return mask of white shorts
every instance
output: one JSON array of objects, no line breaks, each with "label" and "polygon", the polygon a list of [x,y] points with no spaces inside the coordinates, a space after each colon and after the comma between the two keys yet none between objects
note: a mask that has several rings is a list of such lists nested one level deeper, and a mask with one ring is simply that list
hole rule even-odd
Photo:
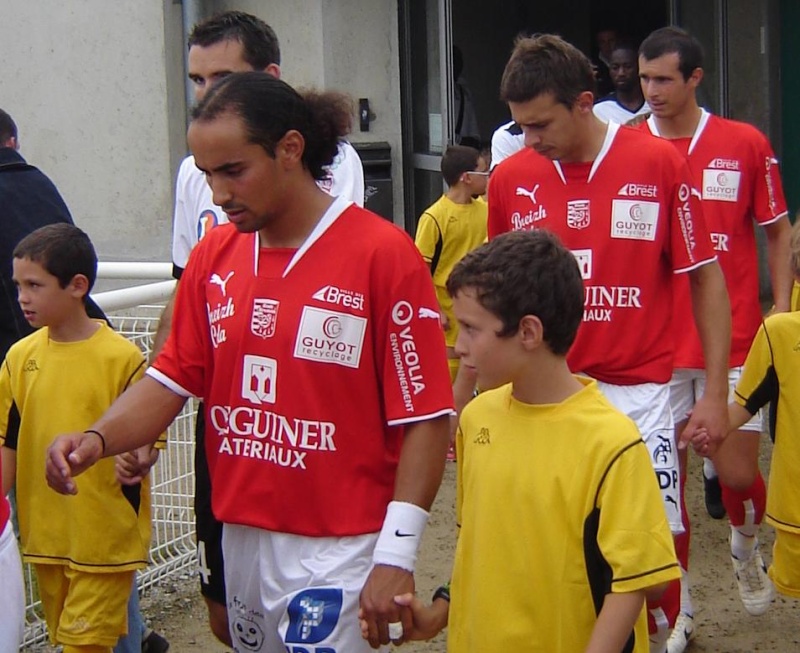
[{"label": "white shorts", "polygon": [[[25,621],[25,599],[22,566],[17,543],[10,518],[0,537],[0,577],[3,586],[0,592],[0,653],[17,653],[23,640]],[[4,497],[0,496],[0,501],[5,501]]]},{"label": "white shorts", "polygon": [[649,383],[625,386],[598,382],[598,387],[612,404],[635,422],[649,451],[651,460],[658,482],[671,531],[674,535],[685,531],[681,518],[679,468],[674,432],[674,424],[670,407],[668,384]]},{"label": "white shorts", "polygon": [[373,566],[372,557],[378,534],[344,537],[307,537],[275,532],[240,525],[224,524],[222,541],[229,625],[234,650],[238,653],[264,652],[311,653],[365,653],[373,651],[361,635],[358,613],[360,592]]},{"label": "white shorts", "polygon": [[[698,399],[702,397],[706,384],[705,371],[697,369],[675,369],[669,384],[671,410],[675,424],[684,421]],[[734,390],[741,376],[743,367],[739,366],[728,369],[729,402],[734,400]],[[759,412],[737,430],[761,433],[762,427],[761,413]]]}]

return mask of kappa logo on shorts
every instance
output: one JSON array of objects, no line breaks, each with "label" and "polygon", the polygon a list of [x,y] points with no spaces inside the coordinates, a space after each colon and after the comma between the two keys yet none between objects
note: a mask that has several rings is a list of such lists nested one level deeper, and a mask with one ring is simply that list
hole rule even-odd
[{"label": "kappa logo on shorts", "polygon": [[265,403],[274,404],[276,399],[277,361],[271,358],[252,355],[245,355],[243,361],[241,396],[257,406]]},{"label": "kappa logo on shorts", "polygon": [[323,641],[332,634],[338,623],[341,613],[343,602],[343,591],[339,588],[310,588],[297,593],[290,602],[287,608],[287,614],[289,622],[284,639],[286,643],[296,643],[315,644]]},{"label": "kappa logo on shorts", "polygon": [[260,298],[254,298],[253,309],[251,317],[251,332],[255,335],[265,339],[272,337],[275,332],[279,306],[279,301],[270,299]]},{"label": "kappa logo on shorts", "polygon": [[573,229],[584,229],[590,225],[590,200],[587,199],[583,200],[571,200],[567,202],[567,226]]}]

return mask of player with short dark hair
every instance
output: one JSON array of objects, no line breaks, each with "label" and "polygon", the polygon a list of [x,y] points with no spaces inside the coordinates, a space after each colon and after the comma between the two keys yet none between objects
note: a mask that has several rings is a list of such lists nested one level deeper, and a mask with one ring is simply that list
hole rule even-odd
[{"label": "player with short dark hair", "polygon": [[230,224],[213,230],[193,253],[178,290],[174,324],[167,343],[143,379],[90,428],[104,435],[106,451],[84,433],[62,435],[51,448],[48,479],[57,491],[75,492],[75,476],[105,455],[146,443],[178,413],[189,395],[205,398],[206,442],[215,515],[222,521],[230,634],[237,647],[266,652],[307,644],[355,652],[367,650],[358,630],[359,605],[369,622],[369,643],[374,647],[402,641],[406,613],[392,602],[395,594],[413,590],[416,553],[444,468],[452,400],[443,342],[430,275],[409,237],[394,224],[319,189],[313,177],[333,156],[337,139],[323,94],[304,97],[268,73],[250,72],[229,75],[209,91],[193,113],[187,138],[198,166],[207,177],[215,202],[226,211]]},{"label": "player with short dark hair", "polygon": [[[592,113],[594,81],[589,61],[580,51],[554,35],[544,35],[518,41],[502,77],[501,94],[524,133],[527,147],[495,169],[489,189],[489,238],[511,230],[547,229],[557,234],[578,259],[585,286],[583,322],[567,359],[572,370],[596,378],[608,399],[637,422],[659,478],[665,507],[674,534],[682,531],[674,425],[669,405],[669,387],[674,349],[671,331],[674,275],[685,274],[691,279],[694,314],[702,340],[709,383],[690,420],[691,428],[705,424],[716,440],[726,432],[727,361],[730,338],[727,297],[722,276],[707,233],[687,162],[669,145],[640,132],[601,121]],[[677,602],[669,615],[670,596],[680,593],[675,583],[660,601],[649,601],[654,651],[664,651],[669,629],[677,617]]]},{"label": "player with short dark hair", "polygon": [[[196,99],[200,101],[212,86],[232,73],[259,70],[280,78],[280,50],[277,35],[267,23],[253,15],[238,11],[227,11],[195,25],[188,39],[188,75],[194,85]],[[197,445],[195,451],[195,508],[200,586],[209,614],[209,624],[216,637],[227,644],[231,644],[227,618],[221,538],[222,526],[213,516],[208,468],[205,458],[203,408],[199,405],[195,430]],[[196,166],[193,155],[189,155],[183,161],[178,172],[176,184],[172,250],[173,276],[179,281],[187,264],[190,253],[197,243],[214,228],[228,221],[225,211],[214,202],[204,175]],[[344,139],[351,129],[353,111],[350,99],[342,94],[327,94],[331,117],[330,128],[335,130],[338,138],[338,150],[324,177],[318,180],[318,185],[331,194],[343,196],[362,207],[364,203],[363,169],[355,149]],[[174,296],[162,313],[154,340],[153,356],[160,352],[171,327]]]},{"label": "player with short dark hair", "polygon": [[460,526],[451,585],[436,591],[432,607],[426,608],[409,594],[396,599],[414,610],[413,638],[429,638],[448,624],[448,652],[457,653],[476,651],[544,651],[562,653],[591,650],[648,652],[645,595],[658,593],[666,582],[680,575],[647,450],[633,422],[611,406],[593,380],[571,375],[565,357],[583,316],[583,283],[574,256],[548,231],[506,233],[467,255],[455,268],[447,284],[461,328],[457,346],[463,365],[474,368],[482,393],[463,410],[457,437],[458,461],[457,522]]},{"label": "player with short dark hair", "polygon": [[[766,137],[750,125],[712,115],[697,104],[696,91],[703,78],[702,47],[694,37],[677,26],[654,31],[641,45],[639,67],[642,87],[653,114],[639,129],[670,141],[687,161],[699,186],[704,215],[726,282],[732,310],[732,338],[727,387],[732,394],[738,380],[748,351],[761,322],[758,261],[754,223],[763,227],[775,310],[789,311],[792,277],[788,263],[790,227],[777,159]],[[767,503],[764,479],[757,473],[750,488],[720,488],[713,464],[706,459],[703,472],[707,508],[713,517],[722,518],[727,510],[731,524],[731,556],[740,596],[748,613],[756,615],[766,612],[774,594],[755,537]],[[699,338],[689,319],[692,300],[687,282],[678,279],[674,299],[676,353],[670,391],[673,416],[679,433],[705,385],[704,360]],[[686,572],[682,582],[681,614],[670,641],[670,653],[681,653],[694,635],[693,610]],[[749,458],[757,460],[761,422],[756,415],[731,437],[742,440],[742,446],[734,449]],[[675,542],[685,573],[688,568],[689,544],[688,514],[684,511],[686,533]],[[685,450],[681,458],[685,478]]]},{"label": "player with short dark hair", "polygon": [[[265,70],[271,66],[279,66],[281,57],[278,37],[270,25],[250,14],[239,11],[228,11],[214,16],[194,26],[188,38],[188,45],[190,49],[195,46],[206,48],[220,43],[233,42],[241,44],[244,59],[253,70]],[[190,78],[197,83],[205,83],[206,80],[190,74]]]}]

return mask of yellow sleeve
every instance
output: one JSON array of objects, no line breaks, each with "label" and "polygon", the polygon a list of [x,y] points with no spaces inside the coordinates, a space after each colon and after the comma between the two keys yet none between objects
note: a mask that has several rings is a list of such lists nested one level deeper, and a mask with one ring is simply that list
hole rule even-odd
[{"label": "yellow sleeve", "polygon": [[791,310],[796,311],[800,310],[800,283],[796,280],[793,285],[791,300]]},{"label": "yellow sleeve", "polygon": [[415,243],[422,256],[426,263],[430,264],[434,256],[436,245],[442,238],[441,232],[432,214],[426,211],[420,218],[417,228]]},{"label": "yellow sleeve", "polygon": [[734,400],[753,415],[777,393],[777,378],[775,372],[770,344],[765,324],[762,323],[752,343],[740,378],[735,389]]},{"label": "yellow sleeve", "polygon": [[13,396],[11,384],[11,376],[8,358],[3,360],[0,370],[0,446],[4,446],[6,442],[6,438],[8,434],[9,423],[9,419],[13,403]]},{"label": "yellow sleeve", "polygon": [[[612,591],[616,593],[637,591],[679,578],[680,572],[670,531],[657,482],[645,444],[638,437],[611,463],[600,490],[598,499],[599,523],[597,539],[603,558],[612,571]],[[633,495],[630,488],[637,488]]]}]

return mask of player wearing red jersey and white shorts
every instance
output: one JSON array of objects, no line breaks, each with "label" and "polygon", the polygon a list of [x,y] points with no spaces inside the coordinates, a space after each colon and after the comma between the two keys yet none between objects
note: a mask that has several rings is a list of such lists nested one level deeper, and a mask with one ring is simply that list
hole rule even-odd
[{"label": "player wearing red jersey and white shorts", "polygon": [[[585,283],[585,314],[567,361],[572,370],[594,376],[611,402],[635,420],[649,449],[673,532],[682,531],[677,462],[668,384],[672,372],[674,351],[671,329],[672,294],[675,274],[690,275],[698,309],[695,316],[707,351],[712,389],[693,416],[694,423],[709,423],[720,439],[725,429],[726,378],[729,334],[724,284],[703,220],[698,198],[687,163],[670,145],[629,128],[603,123],[592,114],[593,86],[590,63],[575,49],[556,37],[545,36],[519,41],[502,79],[501,96],[508,102],[513,118],[523,129],[528,147],[496,168],[489,186],[489,238],[510,230],[544,228],[557,234],[578,259]],[[665,595],[667,602],[649,602],[654,651],[665,649],[668,630],[678,614],[678,587],[675,583]]]},{"label": "player wearing red jersey and white shorts", "polygon": [[[195,96],[199,102],[213,82],[234,71],[263,70],[279,77],[280,50],[277,37],[272,29],[257,17],[231,10],[196,25],[189,39],[189,74],[195,85]],[[224,568],[221,545],[222,525],[215,519],[211,509],[211,494],[207,463],[205,459],[203,409],[199,407],[195,428],[196,441],[195,458],[195,505],[198,566],[202,593],[207,602],[212,631],[224,642],[229,643],[225,607]],[[225,212],[214,203],[205,175],[196,167],[194,157],[190,155],[183,160],[177,176],[172,245],[173,277],[179,281],[192,249],[211,229],[228,221]],[[327,175],[317,183],[325,191],[352,201],[360,206],[364,205],[364,179],[361,161],[352,145],[342,138],[333,162],[327,168]],[[154,353],[158,353],[169,331],[173,307],[172,299],[163,313],[156,338]],[[344,124],[351,112],[346,110]]]},{"label": "player wearing red jersey and white shorts", "polygon": [[[75,492],[72,478],[101,457],[152,439],[153,429],[170,421],[190,395],[205,399],[206,439],[214,514],[224,523],[223,544],[230,635],[235,651],[319,650],[356,652],[403,640],[403,622],[410,623],[410,613],[393,602],[394,596],[414,589],[413,571],[421,535],[444,468],[453,403],[443,339],[430,274],[409,237],[394,225],[340,198],[332,198],[314,184],[336,152],[334,94],[308,92],[303,96],[267,73],[233,73],[210,90],[194,112],[188,138],[198,166],[205,172],[215,199],[233,223],[213,230],[193,251],[177,293],[174,327],[148,374],[91,427],[104,438],[72,433],[57,438],[50,450],[47,479],[58,492]],[[362,641],[357,613],[368,623],[369,643]]]},{"label": "player wearing red jersey and white shorts", "polygon": [[[777,161],[768,140],[753,126],[712,115],[697,105],[695,92],[702,78],[702,48],[688,33],[674,27],[655,31],[643,43],[639,54],[643,92],[654,105],[652,115],[639,129],[669,140],[687,161],[700,190],[705,220],[726,281],[732,311],[732,338],[729,365],[729,390],[731,397],[755,333],[761,323],[758,263],[753,222],[765,228],[769,267],[776,310],[788,311],[792,278],[789,262],[789,223]],[[718,519],[727,511],[732,522],[731,550],[739,589],[746,608],[752,615],[765,612],[773,596],[757,546],[756,532],[764,513],[766,492],[763,479],[756,469],[755,482],[749,488],[723,488],[720,502],[715,470],[708,460],[704,472],[709,512]],[[680,431],[704,387],[705,381],[703,352],[697,332],[690,319],[691,297],[688,282],[678,282],[674,298],[675,368],[670,388],[673,417]],[[693,635],[693,613],[688,582],[689,522],[685,514],[685,535],[675,542],[684,571],[681,606],[682,619],[671,640],[670,653],[680,653]],[[750,444],[743,449],[756,464],[761,421],[757,414],[734,436]],[[685,451],[680,458],[685,473]]]}]

